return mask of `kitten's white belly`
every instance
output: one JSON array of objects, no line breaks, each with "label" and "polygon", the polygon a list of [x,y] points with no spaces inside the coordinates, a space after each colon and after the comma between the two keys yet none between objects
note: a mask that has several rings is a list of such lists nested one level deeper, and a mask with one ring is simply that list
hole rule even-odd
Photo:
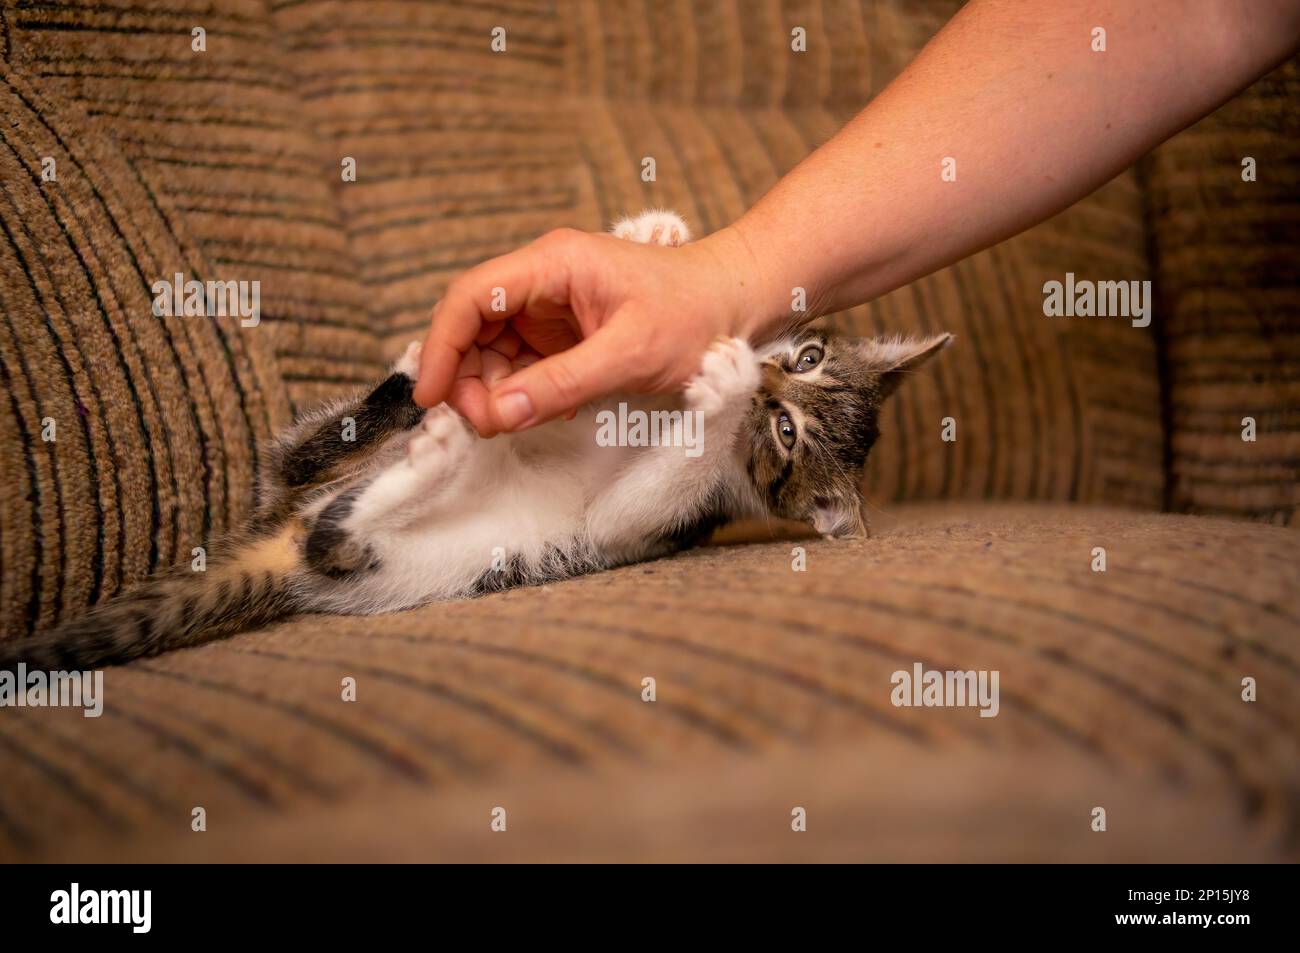
[{"label": "kitten's white belly", "polygon": [[392,526],[363,528],[367,541],[383,568],[355,585],[346,603],[355,613],[359,596],[363,612],[389,611],[466,595],[488,572],[508,572],[516,559],[534,565],[542,561],[550,547],[570,551],[585,543],[585,509],[588,491],[581,465],[556,463],[553,454],[547,466],[533,466],[522,462],[509,437],[478,441],[464,465],[444,488],[404,504],[403,519]]},{"label": "kitten's white belly", "polygon": [[[521,567],[528,580],[569,574],[551,567],[591,568],[637,560],[665,549],[659,535],[693,516],[725,469],[700,463],[682,470],[683,448],[602,446],[597,443],[595,411],[588,410],[569,422],[557,421],[524,433],[474,440],[466,453],[443,471],[432,456],[414,466],[401,458],[367,486],[343,524],[349,534],[364,542],[377,561],[375,569],[353,577],[339,593],[319,592],[316,598],[340,612],[365,613],[392,611],[491,590]],[[682,472],[670,478],[656,460]],[[669,401],[651,401],[647,406],[664,406]]]}]

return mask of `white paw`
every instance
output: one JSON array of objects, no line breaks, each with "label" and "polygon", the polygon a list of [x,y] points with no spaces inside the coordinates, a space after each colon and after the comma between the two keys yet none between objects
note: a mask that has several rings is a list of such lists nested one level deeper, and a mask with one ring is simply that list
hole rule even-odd
[{"label": "white paw", "polygon": [[407,444],[408,461],[413,468],[424,469],[455,466],[468,450],[475,437],[468,425],[458,413],[446,404],[441,404],[427,411],[419,428]]},{"label": "white paw", "polygon": [[635,217],[626,217],[612,225],[611,232],[615,237],[640,243],[653,244],[675,247],[691,241],[690,230],[680,216],[670,210],[646,210]]},{"label": "white paw", "polygon": [[393,365],[394,372],[403,374],[413,380],[418,378],[422,348],[422,341],[412,341],[406,348],[402,355]]},{"label": "white paw", "polygon": [[688,408],[710,414],[715,413],[731,402],[749,401],[758,390],[760,383],[760,372],[758,360],[747,342],[739,338],[720,338],[712,344],[703,357],[699,373],[688,385],[684,394]]}]

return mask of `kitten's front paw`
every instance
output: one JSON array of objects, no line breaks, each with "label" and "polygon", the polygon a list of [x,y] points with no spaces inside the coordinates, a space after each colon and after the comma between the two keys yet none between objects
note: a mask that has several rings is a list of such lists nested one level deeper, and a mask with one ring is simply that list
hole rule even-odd
[{"label": "kitten's front paw", "polygon": [[418,431],[407,444],[408,461],[411,466],[423,470],[456,466],[467,452],[476,436],[467,423],[456,411],[446,404],[441,404],[427,411]]},{"label": "kitten's front paw", "polygon": [[760,382],[760,372],[757,358],[747,342],[741,338],[719,338],[712,344],[703,357],[699,373],[688,385],[685,391],[685,400],[688,408],[710,414],[715,413],[729,403],[750,399],[757,392]]},{"label": "kitten's front paw", "polygon": [[640,243],[653,244],[673,247],[688,243],[691,239],[690,230],[680,216],[670,210],[648,210],[634,217],[627,217],[615,223],[611,230],[615,237]]},{"label": "kitten's front paw", "polygon": [[412,341],[406,348],[402,355],[393,365],[394,372],[403,374],[414,381],[418,378],[422,349],[422,341]]}]

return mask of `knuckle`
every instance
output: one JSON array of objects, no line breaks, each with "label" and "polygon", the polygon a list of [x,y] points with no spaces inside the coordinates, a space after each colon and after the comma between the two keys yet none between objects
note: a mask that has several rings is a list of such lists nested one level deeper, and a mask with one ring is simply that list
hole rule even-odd
[{"label": "knuckle", "polygon": [[578,242],[585,234],[579,230],[571,227],[560,227],[552,230],[543,235],[538,241],[541,246],[545,248],[560,251],[570,248]]},{"label": "knuckle", "polygon": [[654,365],[647,363],[644,356],[633,349],[619,349],[611,356],[611,363],[618,379],[628,384],[638,387],[642,386],[652,377]]},{"label": "knuckle", "polygon": [[464,294],[465,286],[465,279],[463,274],[451,280],[446,286],[441,297],[435,306],[435,313],[446,310],[445,303],[449,302],[453,302]]}]

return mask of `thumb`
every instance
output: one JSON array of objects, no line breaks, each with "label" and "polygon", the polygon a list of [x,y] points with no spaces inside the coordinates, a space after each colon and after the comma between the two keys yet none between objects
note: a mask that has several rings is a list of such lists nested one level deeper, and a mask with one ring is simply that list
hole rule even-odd
[{"label": "thumb", "polygon": [[606,325],[572,347],[543,359],[500,381],[492,390],[489,410],[496,428],[501,431],[521,430],[571,411],[590,401],[627,387],[634,377],[633,367],[627,356],[636,353],[635,344],[624,340],[627,336]]}]

